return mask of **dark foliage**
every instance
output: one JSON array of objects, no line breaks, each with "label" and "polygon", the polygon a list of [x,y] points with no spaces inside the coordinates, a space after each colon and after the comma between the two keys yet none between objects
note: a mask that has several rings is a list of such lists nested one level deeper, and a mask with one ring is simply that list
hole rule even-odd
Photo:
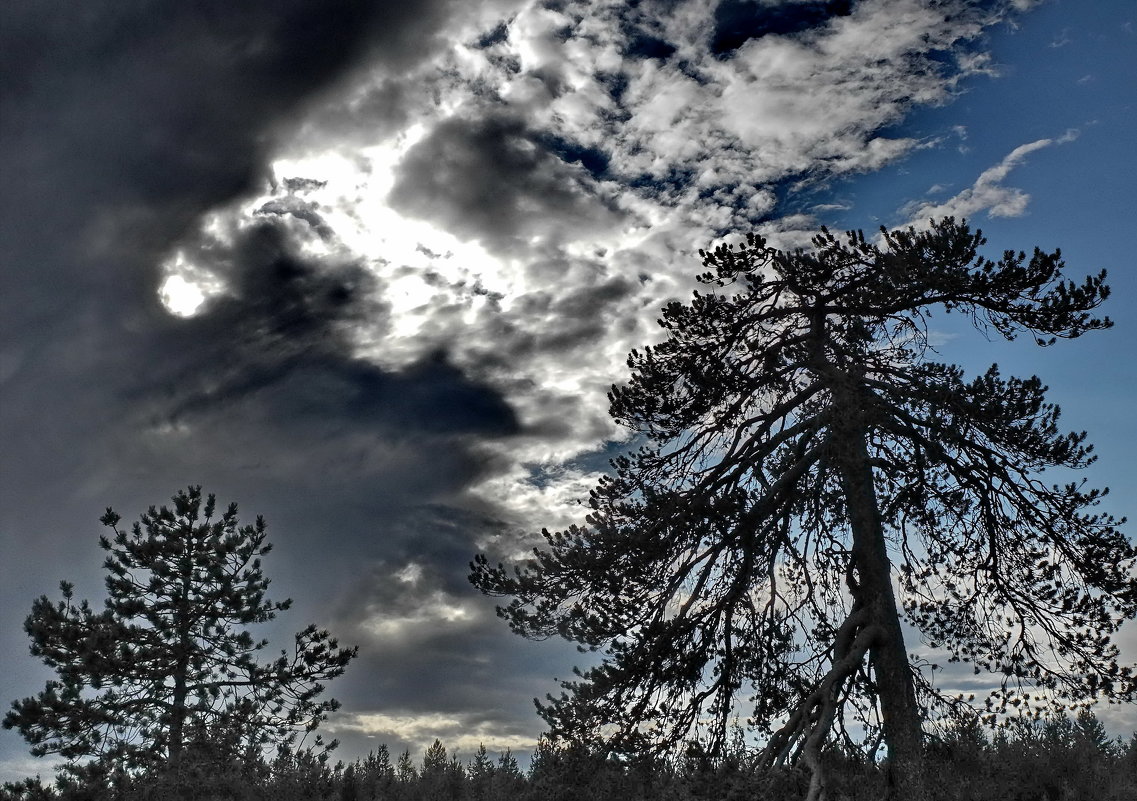
[{"label": "dark foliage", "polygon": [[[256,658],[268,642],[254,640],[247,627],[269,621],[291,603],[269,601],[260,558],[269,551],[264,520],[241,526],[235,503],[216,519],[214,496],[203,497],[199,486],[175,494],[172,508],[150,509],[129,531],[118,527],[120,517],[109,508],[101,520],[115,535],[99,538],[105,559],[107,599],[101,612],[85,601],[75,603],[71,584],[62,583],[63,599],[54,604],[45,596],[36,600],[24,626],[31,639],[31,651],[58,674],[39,695],[14,702],[2,724],[19,730],[37,755],[58,754],[70,760],[68,770],[79,784],[125,781],[140,775],[159,797],[173,797],[174,786],[209,787],[262,780],[253,772],[263,749],[289,746],[312,731],[338,704],[333,700],[319,701],[326,681],[341,674],[355,654],[312,625],[296,635],[293,650],[265,663]],[[317,735],[312,748],[323,747]]]},{"label": "dark foliage", "polygon": [[[162,799],[257,801],[587,801],[801,801],[808,791],[808,775],[796,768],[756,769],[751,755],[736,737],[720,757],[712,758],[694,743],[676,760],[616,760],[577,747],[540,743],[527,776],[522,774],[508,752],[491,760],[483,746],[466,764],[448,755],[440,742],[431,748],[413,777],[397,780],[386,745],[355,763],[328,765],[326,758],[306,752],[287,753],[270,763],[224,769],[191,789],[174,792],[145,781],[123,777],[82,783],[66,778],[50,789],[33,780],[0,788],[0,801],[156,801]],[[930,801],[1128,801],[1137,796],[1137,733],[1127,744],[1098,737],[1100,725],[1092,713],[1084,712],[1076,719],[1054,717],[1017,726],[991,739],[976,725],[949,731],[930,747],[927,766]],[[822,752],[834,797],[852,801],[878,801],[885,785],[885,769],[860,755],[829,748]],[[438,786],[428,776],[441,767],[452,779]]]},{"label": "dark foliage", "polygon": [[[779,252],[752,234],[744,246],[702,253],[712,291],[663,309],[666,342],[630,355],[631,380],[611,393],[611,414],[648,444],[613,462],[614,471],[591,494],[587,525],[545,535],[548,544],[523,568],[494,567],[478,556],[472,579],[485,593],[513,598],[500,612],[522,636],[565,636],[607,656],[540,709],[556,736],[625,754],[667,753],[694,736],[715,756],[724,749],[741,700],[748,699],[752,725],[769,741],[761,762],[770,767],[801,762],[812,767],[812,798],[824,794],[824,747],[835,730],[841,750],[885,742],[891,759],[890,782],[901,797],[919,798],[926,720],[1040,713],[1103,698],[1132,701],[1137,690],[1132,669],[1118,664],[1111,634],[1137,611],[1136,550],[1108,515],[1091,512],[1105,491],[1042,482],[1042,470],[1080,468],[1094,460],[1084,434],[1062,434],[1040,379],[1004,378],[996,367],[969,381],[958,367],[929,361],[928,320],[934,310],[956,313],[1010,340],[1025,333],[1042,346],[1111,325],[1092,314],[1108,295],[1103,273],[1077,284],[1063,279],[1060,253],[1006,253],[996,262],[979,255],[985,239],[965,225],[946,218],[924,231],[883,232],[880,246],[853,232],[841,238],[823,230],[811,251]],[[997,688],[977,711],[962,697],[945,697],[907,653],[900,615],[952,660],[991,674]]]}]

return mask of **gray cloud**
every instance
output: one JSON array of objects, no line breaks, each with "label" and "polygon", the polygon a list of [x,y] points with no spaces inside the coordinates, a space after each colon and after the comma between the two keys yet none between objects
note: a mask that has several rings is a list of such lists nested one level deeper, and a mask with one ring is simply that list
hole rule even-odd
[{"label": "gray cloud", "polygon": [[1067,143],[1077,138],[1079,132],[1072,130],[1057,139],[1042,139],[1018,146],[996,165],[984,171],[976,180],[972,186],[941,202],[927,201],[910,203],[902,210],[910,224],[922,225],[932,218],[951,216],[961,219],[971,219],[983,211],[990,217],[1017,217],[1025,213],[1030,196],[1018,188],[1005,186],[1003,182],[1011,171],[1022,164],[1030,153],[1057,144]]},{"label": "gray cloud", "polygon": [[617,223],[619,217],[590,191],[587,172],[559,160],[538,144],[536,135],[516,118],[491,114],[481,118],[454,117],[437,125],[425,138],[410,149],[399,166],[389,200],[393,207],[409,215],[428,219],[465,238],[485,241],[498,249],[509,249],[511,241],[536,235],[557,238],[559,233],[585,228],[605,230]]},{"label": "gray cloud", "polygon": [[246,193],[266,178],[265,161],[280,131],[313,95],[343,77],[362,58],[400,68],[425,59],[439,42],[436,24],[450,12],[446,0],[410,5],[353,0],[228,3],[85,3],[80,11],[71,5],[15,0],[5,4],[0,32],[0,98],[5,110],[0,121],[4,184],[0,221],[3,245],[5,314],[0,324],[5,335],[53,319],[60,308],[108,285],[108,272],[114,272],[118,297],[130,291],[129,306],[139,306],[151,295],[156,276],[150,265],[209,208]]},{"label": "gray cloud", "polygon": [[567,644],[547,648],[517,643],[493,612],[493,601],[480,596],[465,579],[472,535],[500,530],[501,520],[439,506],[395,526],[390,534],[402,546],[393,548],[342,589],[334,615],[344,636],[360,646],[358,663],[336,688],[348,709],[331,726],[338,737],[362,743],[368,735],[397,749],[420,750],[437,738],[469,755],[480,742],[497,749],[532,744],[533,696],[538,688],[555,689],[552,677],[578,658]]}]

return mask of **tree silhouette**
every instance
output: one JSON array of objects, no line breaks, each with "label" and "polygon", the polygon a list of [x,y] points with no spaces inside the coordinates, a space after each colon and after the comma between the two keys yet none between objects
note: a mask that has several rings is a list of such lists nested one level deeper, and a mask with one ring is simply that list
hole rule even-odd
[{"label": "tree silhouette", "polygon": [[1135,695],[1134,671],[1118,664],[1110,636],[1137,608],[1136,552],[1109,515],[1089,513],[1105,491],[1042,483],[1043,469],[1083,467],[1094,460],[1083,434],[1062,434],[1039,379],[1003,378],[996,367],[968,382],[960,368],[928,360],[928,318],[934,309],[964,314],[978,327],[1010,339],[1027,332],[1042,346],[1111,325],[1091,314],[1108,295],[1103,273],[1077,284],[1063,280],[1060,253],[1005,253],[996,263],[978,254],[986,240],[963,223],[945,218],[924,231],[884,232],[879,246],[854,231],[840,238],[823,229],[811,251],[779,252],[752,234],[743,246],[702,253],[712,291],[663,309],[664,343],[630,354],[631,380],[610,393],[612,415],[646,443],[631,455],[618,458],[590,496],[588,524],[545,535],[547,543],[524,568],[511,569],[476,558],[471,578],[485,593],[513,598],[499,613],[523,636],[562,635],[605,653],[605,659],[539,708],[555,733],[625,751],[674,748],[686,737],[701,738],[712,752],[721,750],[740,702],[747,702],[757,731],[767,738],[762,764],[803,763],[811,769],[811,799],[825,794],[820,750],[832,733],[852,745],[854,721],[887,744],[894,790],[903,798],[920,798],[924,719],[968,704],[939,692],[927,670],[909,658],[900,621],[905,618],[929,643],[999,682],[984,707],[987,716]]},{"label": "tree silhouette", "polygon": [[268,641],[256,641],[245,627],[271,620],[292,602],[273,602],[264,597],[270,581],[262,573],[260,558],[270,550],[262,517],[253,525],[240,525],[235,503],[216,520],[214,495],[204,499],[199,486],[174,495],[172,508],[150,509],[130,531],[117,527],[121,518],[109,508],[100,521],[115,532],[112,538],[100,537],[100,546],[109,553],[105,561],[107,597],[103,612],[95,611],[87,601],[75,604],[72,585],[62,582],[63,600],[53,604],[45,595],[36,600],[24,625],[31,639],[31,652],[58,674],[39,695],[14,702],[2,725],[20,730],[36,755],[59,754],[73,761],[91,757],[106,769],[148,770],[169,768],[173,775],[188,756],[192,732],[210,732],[214,749],[226,743],[232,759],[259,757],[263,745],[292,746],[299,734],[311,732],[338,702],[318,700],[326,681],[343,673],[355,653],[312,625],[295,635],[293,651],[265,664],[255,658]]},{"label": "tree silhouette", "polygon": [[469,781],[469,789],[468,796],[474,801],[488,801],[491,797],[491,787],[495,771],[494,765],[489,756],[484,744],[479,744],[478,749],[466,769],[466,775]]}]

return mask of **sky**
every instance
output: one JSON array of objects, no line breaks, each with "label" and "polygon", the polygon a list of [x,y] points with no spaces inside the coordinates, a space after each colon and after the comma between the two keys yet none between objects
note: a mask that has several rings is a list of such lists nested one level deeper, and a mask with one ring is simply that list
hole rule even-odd
[{"label": "sky", "polygon": [[[1103,506],[1118,516],[1137,513],[1132,398],[1137,389],[1137,281],[1131,247],[1137,185],[1137,9],[1129,2],[906,0],[426,0],[416,3],[316,0],[190,3],[9,0],[0,11],[0,684],[4,703],[39,691],[50,674],[28,654],[22,623],[34,598],[71,579],[79,596],[102,601],[98,518],[109,505],[129,521],[191,483],[266,519],[275,549],[264,563],[276,597],[296,600],[268,632],[279,645],[311,621],[326,626],[361,654],[329,690],[344,706],[323,728],[349,760],[381,744],[417,753],[436,738],[468,758],[478,746],[524,753],[544,729],[532,706],[583,660],[571,644],[515,638],[466,580],[474,553],[512,558],[534,545],[534,532],[579,520],[582,499],[626,437],[607,417],[606,390],[626,376],[626,352],[659,339],[658,308],[694,289],[699,250],[752,230],[787,248],[805,245],[819,226],[870,231],[953,214],[985,230],[991,251],[1062,248],[1071,276],[1109,269],[1115,328],[1047,349],[992,341],[949,318],[938,333],[941,357],[975,372],[997,360],[1005,374],[1043,376],[1070,429],[1087,430],[1101,457],[1085,478],[1113,489]],[[0,732],[0,781],[48,771],[14,732]],[[1098,710],[1117,735],[1137,729],[1133,707]],[[1137,633],[1130,624],[1121,638],[1130,662],[1137,662]]]}]

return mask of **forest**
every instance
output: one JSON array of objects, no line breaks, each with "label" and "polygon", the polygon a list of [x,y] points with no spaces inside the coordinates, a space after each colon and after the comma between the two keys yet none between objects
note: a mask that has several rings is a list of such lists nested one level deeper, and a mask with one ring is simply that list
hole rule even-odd
[{"label": "forest", "polygon": [[[715,759],[692,747],[678,759],[619,760],[541,740],[525,772],[510,751],[491,756],[483,746],[468,759],[437,741],[416,761],[407,750],[394,758],[384,744],[365,758],[346,763],[303,751],[282,753],[272,760],[238,764],[219,757],[206,743],[200,743],[182,780],[112,776],[94,784],[62,778],[51,788],[32,779],[0,788],[2,801],[155,801],[172,797],[202,801],[608,801],[714,801],[732,799],[755,801],[797,801],[807,795],[808,775],[799,769],[756,770],[737,729],[734,746]],[[1110,739],[1093,712],[1084,710],[1075,717],[1056,716],[989,736],[980,727],[963,727],[929,746],[926,768],[933,801],[1128,801],[1137,798],[1137,737]],[[867,763],[862,755],[830,749],[824,752],[834,798],[852,801],[880,799],[886,779],[882,765]]]}]

